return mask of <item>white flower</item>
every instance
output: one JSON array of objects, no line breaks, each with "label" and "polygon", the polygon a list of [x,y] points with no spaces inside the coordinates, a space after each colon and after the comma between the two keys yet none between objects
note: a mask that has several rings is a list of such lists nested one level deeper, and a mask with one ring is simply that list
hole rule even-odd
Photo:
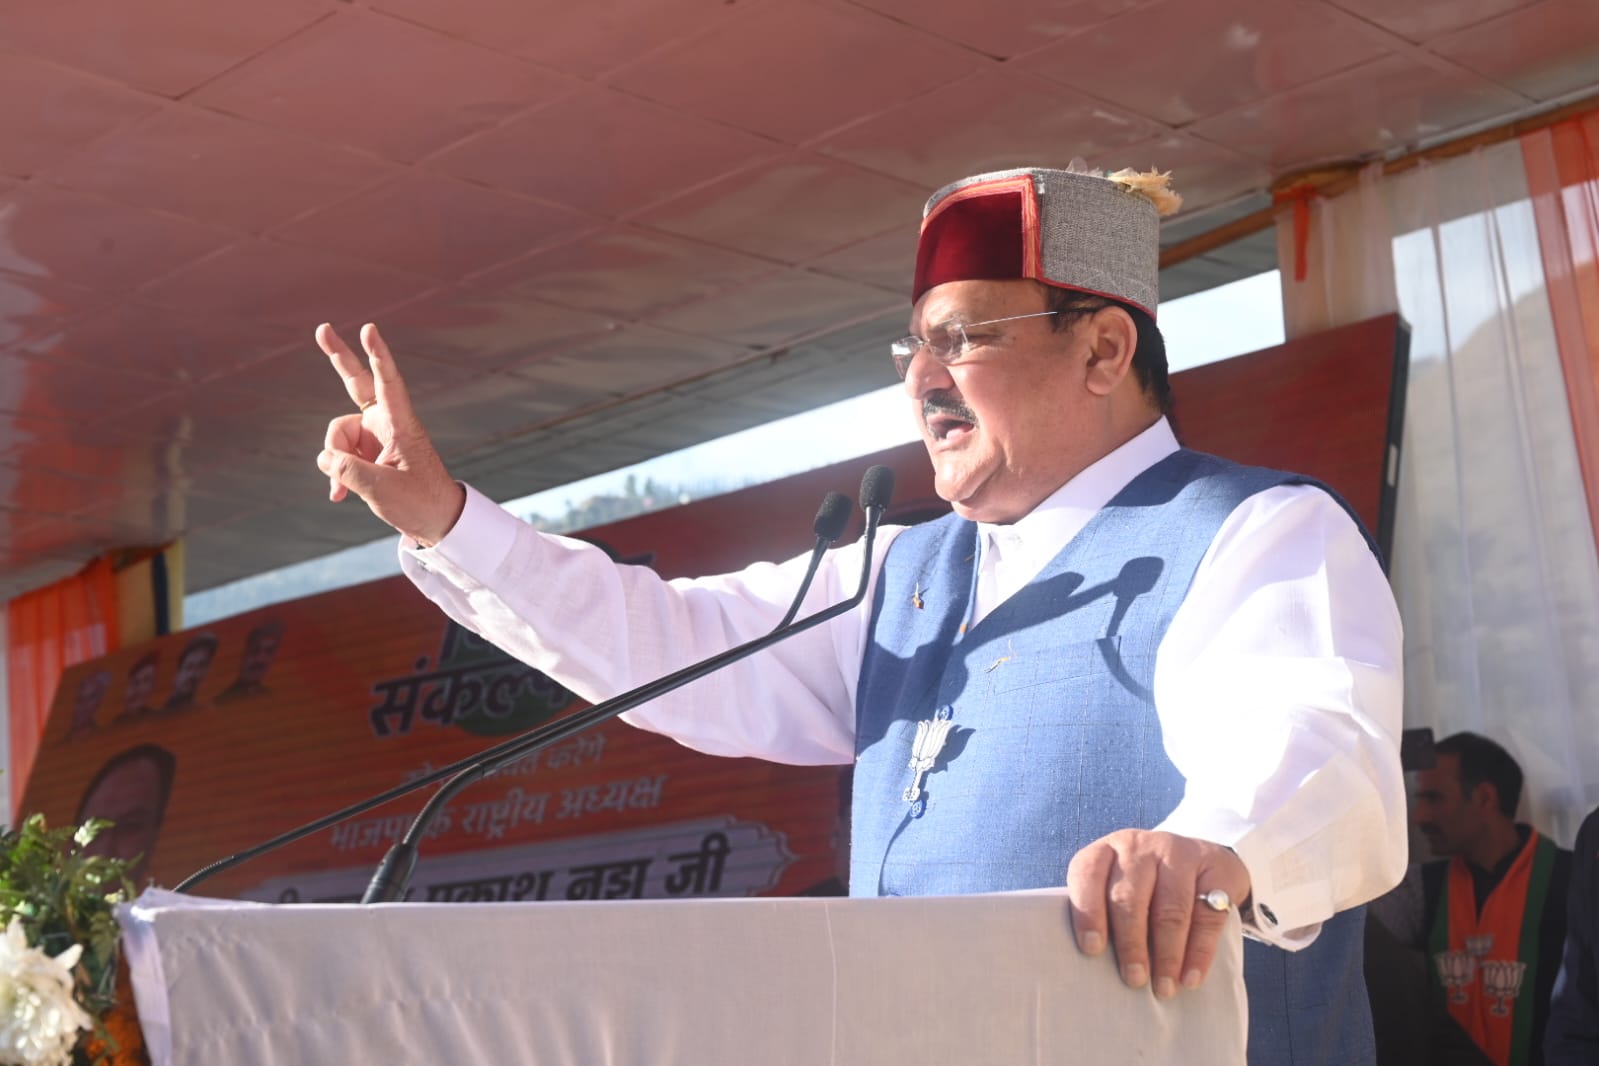
[{"label": "white flower", "polygon": [[77,943],[53,958],[28,944],[20,919],[14,916],[0,943],[0,1063],[4,1066],[63,1066],[68,1063],[80,1030],[92,1028],[93,1021],[75,1000],[72,972],[83,949]]}]

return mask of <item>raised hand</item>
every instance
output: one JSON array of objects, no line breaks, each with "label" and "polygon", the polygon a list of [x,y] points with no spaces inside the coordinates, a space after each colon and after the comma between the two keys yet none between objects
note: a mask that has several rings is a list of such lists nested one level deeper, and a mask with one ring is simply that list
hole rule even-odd
[{"label": "raised hand", "polygon": [[330,500],[341,501],[350,491],[358,495],[378,518],[428,547],[442,539],[457,522],[465,503],[465,491],[449,474],[411,405],[408,393],[390,352],[374,324],[363,326],[360,339],[368,359],[364,362],[326,322],[316,329],[316,340],[342,378],[349,396],[359,410],[331,420],[317,465],[330,478]]},{"label": "raised hand", "polygon": [[1250,877],[1242,861],[1228,847],[1164,832],[1125,829],[1101,838],[1078,851],[1069,864],[1067,882],[1073,928],[1079,949],[1094,956],[1113,946],[1124,983],[1135,988],[1153,982],[1155,994],[1162,999],[1175,995],[1179,987],[1196,988],[1210,971],[1228,915],[1200,900],[1200,896],[1220,889],[1237,905],[1249,898]]}]

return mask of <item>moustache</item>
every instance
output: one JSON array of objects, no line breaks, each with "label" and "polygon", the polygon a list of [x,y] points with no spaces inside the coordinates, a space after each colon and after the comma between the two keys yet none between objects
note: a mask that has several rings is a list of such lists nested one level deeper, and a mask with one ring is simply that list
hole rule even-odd
[{"label": "moustache", "polygon": [[939,415],[950,416],[975,426],[979,423],[976,414],[962,401],[948,392],[935,391],[924,398],[922,409],[922,419],[926,422]]}]

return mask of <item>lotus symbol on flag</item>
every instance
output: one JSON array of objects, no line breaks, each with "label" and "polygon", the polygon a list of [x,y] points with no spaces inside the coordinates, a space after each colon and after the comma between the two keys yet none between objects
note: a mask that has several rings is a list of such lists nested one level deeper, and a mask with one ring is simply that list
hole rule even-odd
[{"label": "lotus symbol on flag", "polygon": [[1441,982],[1449,992],[1450,1001],[1456,1003],[1466,1003],[1468,998],[1465,988],[1472,983],[1477,961],[1473,956],[1465,952],[1455,951],[1447,951],[1436,954],[1435,959]]},{"label": "lotus symbol on flag", "polygon": [[1503,1017],[1510,1013],[1510,1002],[1516,998],[1525,976],[1527,964],[1519,961],[1501,960],[1484,960],[1481,965],[1484,988],[1488,995],[1498,1001],[1489,1011],[1493,1015]]}]

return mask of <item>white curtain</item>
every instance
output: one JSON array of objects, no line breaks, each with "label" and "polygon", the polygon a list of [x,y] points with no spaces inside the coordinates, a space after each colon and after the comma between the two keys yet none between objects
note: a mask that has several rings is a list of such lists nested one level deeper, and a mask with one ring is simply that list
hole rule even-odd
[{"label": "white curtain", "polygon": [[1504,743],[1527,772],[1521,815],[1568,846],[1583,815],[1599,802],[1599,560],[1587,511],[1521,149],[1511,142],[1385,178],[1373,167],[1351,194],[1312,203],[1306,277],[1294,279],[1292,214],[1279,223],[1286,321],[1290,336],[1398,309],[1413,330],[1392,577],[1406,629],[1406,726],[1430,726],[1439,737],[1467,729]]}]

